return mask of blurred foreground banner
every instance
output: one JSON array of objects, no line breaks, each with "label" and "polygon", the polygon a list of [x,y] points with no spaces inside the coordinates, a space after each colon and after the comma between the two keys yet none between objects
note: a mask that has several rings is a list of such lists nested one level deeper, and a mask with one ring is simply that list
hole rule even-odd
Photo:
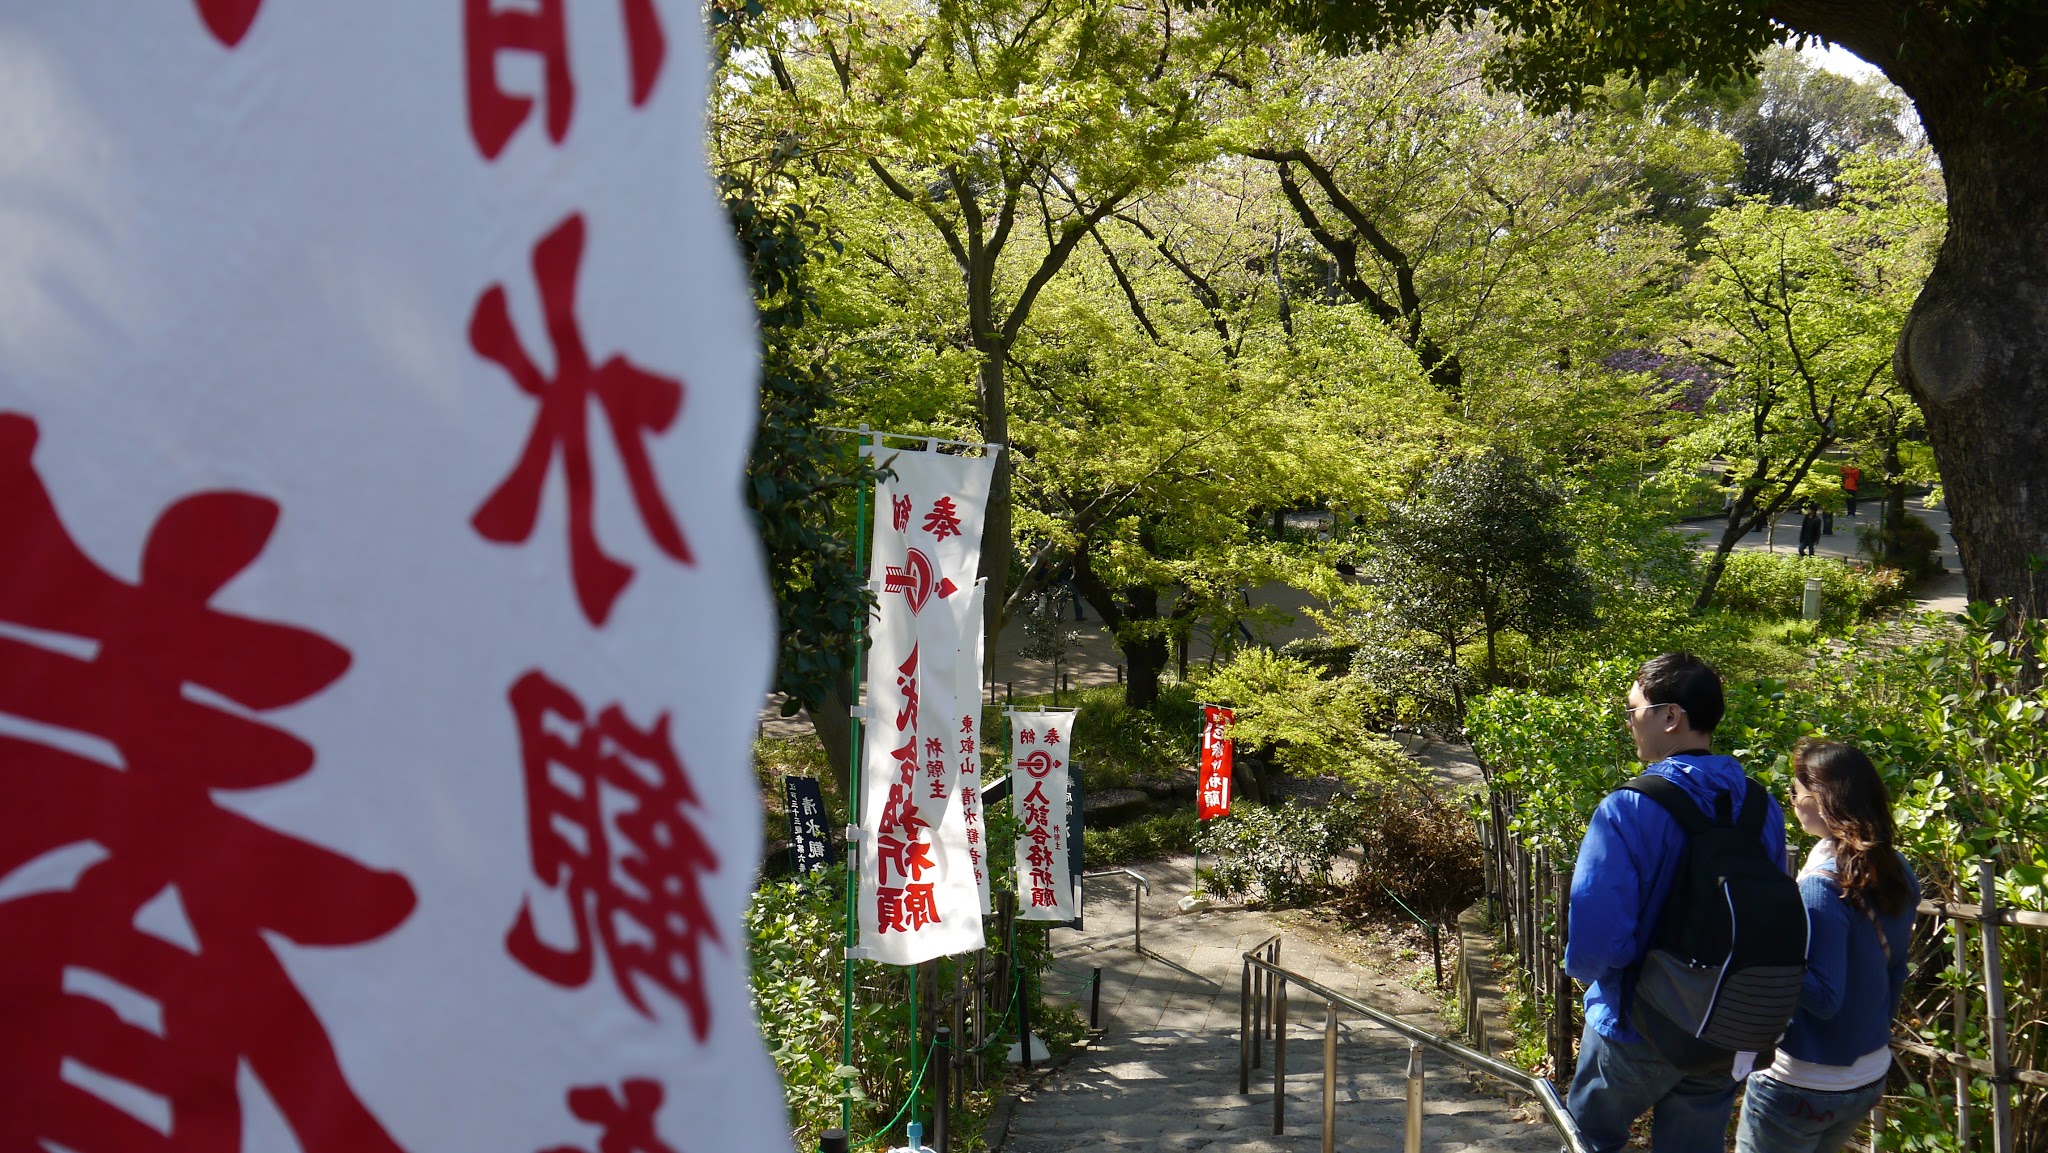
[{"label": "blurred foreground banner", "polygon": [[759,856],[761,813],[748,755],[772,657],[772,611],[739,486],[755,413],[752,303],[703,159],[704,47],[697,8],[673,4],[307,3],[290,0],[72,0],[7,6],[0,32],[0,1148],[435,1153],[788,1148],[782,1098],[748,1005],[740,918]]}]

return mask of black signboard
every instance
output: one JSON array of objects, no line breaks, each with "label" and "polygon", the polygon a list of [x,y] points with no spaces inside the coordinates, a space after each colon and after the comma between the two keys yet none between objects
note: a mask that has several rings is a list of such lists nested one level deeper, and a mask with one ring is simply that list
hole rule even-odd
[{"label": "black signboard", "polygon": [[826,812],[818,779],[808,777],[790,776],[785,778],[785,800],[790,829],[792,864],[798,875],[807,874],[831,864],[833,857]]}]

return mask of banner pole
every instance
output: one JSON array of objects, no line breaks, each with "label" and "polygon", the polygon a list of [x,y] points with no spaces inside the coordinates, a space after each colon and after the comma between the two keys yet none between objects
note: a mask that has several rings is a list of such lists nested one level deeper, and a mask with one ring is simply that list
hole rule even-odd
[{"label": "banner pole", "polygon": [[914,964],[908,968],[910,979],[909,1007],[910,1011],[910,1063],[911,1089],[908,1105],[909,1121],[914,1124],[921,1124],[920,1102],[921,1079],[921,1024],[919,1012],[919,987],[921,983],[922,965]]},{"label": "banner pole", "polygon": [[[854,840],[846,845],[846,869],[842,1017],[842,1065],[851,1071],[854,1057],[854,1032],[853,1009],[855,970],[854,951],[858,944],[858,892],[859,842]],[[848,777],[847,818],[849,826],[860,826],[862,790],[861,765],[864,734],[859,708],[864,688],[863,650],[867,627],[867,613],[862,611],[855,629],[851,667],[853,692],[849,703],[851,744]],[[868,583],[866,545],[866,517],[872,479],[859,490],[856,503],[855,569],[864,589]],[[842,1080],[841,1129],[851,1133],[853,1076],[850,1071]],[[864,424],[860,430],[863,442],[871,435]],[[865,456],[868,447],[864,442],[858,451]]]}]

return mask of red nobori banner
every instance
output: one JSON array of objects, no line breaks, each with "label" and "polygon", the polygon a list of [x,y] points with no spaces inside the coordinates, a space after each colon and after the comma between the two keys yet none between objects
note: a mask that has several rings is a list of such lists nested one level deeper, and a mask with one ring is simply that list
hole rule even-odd
[{"label": "red nobori banner", "polygon": [[1013,810],[1021,826],[1014,851],[1020,919],[1025,920],[1072,921],[1078,908],[1066,841],[1071,728],[1077,714],[1071,710],[1010,711],[1011,743],[1011,793]]},{"label": "red nobori banner", "polygon": [[741,920],[760,854],[759,794],[748,756],[774,653],[774,614],[740,480],[757,417],[755,314],[730,225],[703,160],[707,55],[697,11],[676,4],[308,3],[273,0],[5,4],[0,23],[0,485],[0,1148],[338,1153],[533,1153],[537,1150],[788,1148],[782,1096],[751,1012]]},{"label": "red nobori banner", "polygon": [[979,668],[968,708],[955,706],[967,683],[962,664],[976,662],[981,603],[976,582],[984,510],[995,458],[877,448],[874,458],[895,475],[877,483],[870,572],[881,590],[868,653],[858,902],[861,944],[870,959],[903,966],[982,947],[981,904],[958,790],[964,718],[979,711]]},{"label": "red nobori banner", "polygon": [[1206,704],[1203,708],[1203,724],[1198,802],[1198,819],[1205,820],[1228,815],[1232,799],[1233,743],[1228,733],[1234,714],[1230,708]]}]

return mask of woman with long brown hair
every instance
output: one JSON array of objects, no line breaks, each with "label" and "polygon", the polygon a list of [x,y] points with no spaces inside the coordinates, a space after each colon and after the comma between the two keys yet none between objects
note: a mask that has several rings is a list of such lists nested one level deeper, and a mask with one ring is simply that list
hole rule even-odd
[{"label": "woman with long brown hair", "polygon": [[1893,846],[1894,827],[1888,790],[1870,760],[1852,745],[1807,737],[1795,748],[1791,809],[1804,831],[1819,837],[1798,877],[1810,928],[1807,972],[1799,1006],[1770,1066],[1749,1076],[1738,1132],[1737,1153],[1835,1153],[1881,1097],[1890,1061],[1891,1023],[1902,992],[1920,887],[1910,867]]}]

